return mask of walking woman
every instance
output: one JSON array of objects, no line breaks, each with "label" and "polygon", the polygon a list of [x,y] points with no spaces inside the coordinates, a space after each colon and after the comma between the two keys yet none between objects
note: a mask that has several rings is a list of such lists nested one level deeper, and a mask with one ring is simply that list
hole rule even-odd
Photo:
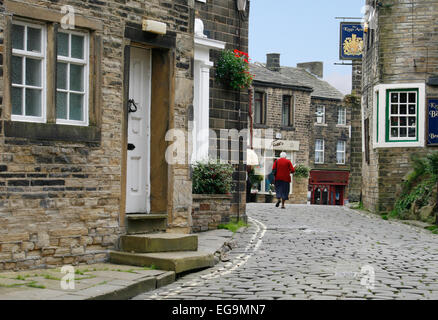
[{"label": "walking woman", "polygon": [[273,170],[276,170],[275,179],[275,183],[276,195],[278,200],[275,207],[279,207],[281,201],[282,204],[282,209],[285,209],[285,201],[289,199],[290,188],[291,178],[291,174],[295,173],[295,170],[290,160],[286,159],[287,155],[285,152],[282,152],[279,159],[275,162],[273,166]]}]

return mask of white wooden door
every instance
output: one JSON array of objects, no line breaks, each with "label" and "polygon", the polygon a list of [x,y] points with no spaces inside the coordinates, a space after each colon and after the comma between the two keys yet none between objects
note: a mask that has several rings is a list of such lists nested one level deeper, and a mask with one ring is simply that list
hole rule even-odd
[{"label": "white wooden door", "polygon": [[130,68],[129,99],[135,103],[135,107],[131,102],[131,112],[128,113],[128,127],[127,178],[126,213],[150,213],[150,131],[151,87],[151,54],[150,50],[136,48],[132,47],[130,57]]}]

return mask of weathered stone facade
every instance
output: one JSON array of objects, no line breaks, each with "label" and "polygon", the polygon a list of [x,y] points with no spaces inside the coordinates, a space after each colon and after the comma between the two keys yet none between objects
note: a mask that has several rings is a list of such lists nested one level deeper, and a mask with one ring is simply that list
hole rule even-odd
[{"label": "weathered stone facade", "polygon": [[193,226],[192,228],[193,232],[202,232],[210,230],[215,230],[221,224],[226,224],[230,222],[231,218],[230,214],[232,213],[231,209],[232,197],[231,195],[199,195],[193,194],[193,206],[192,210]]},{"label": "weathered stone facade", "polygon": [[[246,12],[242,13],[237,10],[237,1],[227,0],[215,0],[204,3],[197,1],[195,7],[198,12],[198,17],[204,22],[205,32],[209,37],[226,43],[226,50],[236,50],[248,52],[249,0],[247,3]],[[217,137],[210,137],[210,157],[216,159],[220,157],[220,152],[224,150],[221,146],[220,130],[229,130],[234,129],[238,131],[245,130],[248,126],[247,120],[248,108],[248,94],[246,90],[236,91],[228,88],[215,79],[215,68],[210,69],[210,128],[216,132]],[[232,193],[233,197],[232,204],[232,216],[246,220],[245,199],[246,154],[247,144],[246,139],[241,140],[236,136],[231,136],[229,140],[230,159],[221,159],[225,160],[239,159],[239,161],[231,161],[235,168],[233,179],[234,187]],[[211,52],[211,61],[216,63],[219,58],[220,51],[216,50]]]},{"label": "weathered stone facade", "polygon": [[[188,130],[188,110],[193,102],[193,65],[195,8],[211,17],[210,36],[215,36],[214,14],[225,17],[229,14],[236,17],[235,0],[208,0],[206,5],[191,0],[117,1],[20,1],[2,1],[0,8],[0,42],[3,66],[0,81],[1,104],[0,109],[0,269],[36,268],[54,265],[98,262],[107,259],[108,248],[113,248],[119,236],[125,232],[126,148],[128,81],[127,63],[132,44],[152,46],[152,105],[159,105],[161,111],[152,113],[152,140],[159,142],[152,145],[152,211],[168,211],[168,230],[175,232],[191,232],[192,189],[189,164],[164,165],[164,152],[168,145],[163,137],[169,128]],[[56,124],[55,114],[48,114],[46,123],[31,123],[11,121],[10,71],[11,67],[11,19],[29,19],[46,26],[50,36],[62,21],[61,7],[68,4],[74,8],[78,27],[89,32],[92,46],[90,50],[91,77],[90,95],[94,99],[90,109],[90,123],[86,128]],[[161,21],[167,25],[167,35],[159,36],[142,31],[143,18]],[[236,39],[225,38],[232,47]],[[230,100],[236,102],[238,98],[233,95]],[[49,100],[56,95],[48,92]],[[247,35],[247,24],[242,33]]]},{"label": "weathered stone facade", "polygon": [[350,163],[350,176],[348,190],[348,197],[350,202],[358,202],[361,200],[362,184],[362,162],[363,158],[362,147],[362,128],[361,105],[361,101],[360,96],[351,96],[345,103],[351,111],[351,134]]},{"label": "weathered stone facade", "polygon": [[[375,127],[383,122],[382,111],[380,115],[374,111],[377,106],[375,91],[378,85],[385,85],[384,89],[379,92],[384,95],[386,90],[402,85],[419,89],[418,105],[420,114],[426,111],[427,106],[426,99],[438,96],[438,86],[428,85],[429,77],[438,73],[438,53],[436,49],[438,41],[438,34],[434,32],[435,22],[438,17],[438,1],[425,1],[419,0],[408,3],[400,0],[380,1],[380,5],[376,7],[374,0],[366,3],[376,10],[376,20],[370,23],[370,29],[366,37],[366,47],[363,61],[362,114],[364,126],[363,148],[364,154],[362,173],[363,179],[362,183],[363,201],[366,208],[382,213],[391,211],[396,200],[401,190],[402,179],[410,169],[410,155],[415,154],[424,154],[435,149],[425,146],[423,135],[426,131],[426,122],[420,118],[417,124],[418,128],[419,141],[412,147],[408,144],[403,144],[395,142],[386,143],[382,133]],[[422,99],[422,86],[426,88]],[[384,111],[384,106],[380,105],[379,110]]]},{"label": "weathered stone facade", "polygon": [[[310,124],[312,128],[310,138],[310,165],[313,170],[350,170],[350,135],[351,113],[351,109],[346,107],[341,100],[332,100],[316,98],[312,98],[310,116],[311,114]],[[315,163],[315,139],[323,139],[325,143],[324,162],[323,164]],[[338,164],[336,152],[337,150],[337,142],[340,140],[345,141],[346,145],[345,164]],[[316,114],[318,106],[325,107],[325,123],[321,124],[317,123]],[[338,107],[346,108],[346,124],[342,125],[338,124]]]},{"label": "weathered stone facade", "polygon": [[[277,71],[272,71],[260,65],[251,65],[251,72],[255,74],[255,80],[253,84],[253,92],[263,94],[265,115],[266,118],[263,124],[254,123],[253,144],[254,149],[259,157],[263,162],[267,175],[271,171],[274,159],[278,159],[280,152],[285,151],[288,155],[288,159],[292,160],[294,165],[302,164],[309,167],[309,139],[308,130],[310,122],[310,96],[312,89],[299,83],[284,77]],[[289,198],[291,203],[302,204],[307,203],[307,196],[308,182],[306,179],[294,180],[291,187],[291,193]],[[290,97],[290,104],[292,112],[290,126],[283,125],[283,102],[284,97]],[[278,147],[274,146],[268,151],[265,144],[268,140],[274,141],[274,145],[280,143]],[[259,197],[257,197],[257,201],[265,202]],[[254,120],[254,108],[252,118]],[[259,190],[263,193],[267,190]],[[270,161],[265,160],[268,156]]]}]

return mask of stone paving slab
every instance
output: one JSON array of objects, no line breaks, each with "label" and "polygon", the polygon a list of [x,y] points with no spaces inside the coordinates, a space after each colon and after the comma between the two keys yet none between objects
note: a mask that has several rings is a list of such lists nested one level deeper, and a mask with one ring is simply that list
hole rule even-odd
[{"label": "stone paving slab", "polygon": [[[175,281],[176,276],[174,271],[156,270],[154,266],[144,268],[133,266],[103,263],[88,265],[74,266],[75,289],[71,290],[62,290],[61,285],[61,279],[66,275],[61,272],[61,268],[31,270],[14,272],[9,271],[0,273],[0,300],[78,300],[101,299],[129,299],[139,294],[169,285]],[[213,254],[220,250],[226,243],[232,239],[233,233],[227,230],[214,230],[198,234],[199,250]],[[202,272],[202,274],[209,274],[208,270]]]}]

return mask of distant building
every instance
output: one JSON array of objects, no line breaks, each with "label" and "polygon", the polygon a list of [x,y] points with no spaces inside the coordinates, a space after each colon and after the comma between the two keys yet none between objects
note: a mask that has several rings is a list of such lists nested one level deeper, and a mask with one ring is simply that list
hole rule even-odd
[{"label": "distant building", "polygon": [[428,125],[428,117],[433,122],[434,111],[429,114],[428,109],[436,111],[438,92],[438,60],[436,22],[438,18],[438,0],[419,0],[408,3],[400,0],[384,1],[375,1],[367,0],[367,4],[375,14],[370,19],[365,39],[365,51],[363,61],[362,114],[363,138],[362,142],[364,155],[362,170],[362,199],[365,207],[373,211],[384,213],[392,210],[396,200],[401,191],[403,178],[411,168],[411,154],[425,154],[433,150],[437,143],[437,124]]},{"label": "distant building", "polygon": [[[350,146],[350,131],[351,111],[343,104],[343,95],[329,84],[322,80],[323,74],[323,62],[315,62],[298,64],[298,68],[280,66],[280,54],[267,54],[267,65],[253,64],[250,71],[255,74],[254,89],[254,128],[274,129],[274,139],[279,132],[281,139],[287,141],[291,149],[294,141],[300,141],[299,149],[293,150],[282,150],[273,148],[275,153],[283,151],[290,152],[290,158],[294,164],[302,164],[311,167],[311,175],[307,191],[311,191],[311,204],[343,205],[347,195],[347,189],[349,176]],[[261,174],[268,174],[271,168],[267,169],[263,167],[259,169]],[[293,200],[301,204],[303,194],[299,193],[299,200],[292,196]],[[267,192],[266,181],[261,186],[261,192]],[[290,109],[288,94],[294,97]],[[266,106],[265,110],[258,114],[261,109],[259,105]],[[307,98],[296,100],[299,96]],[[293,195],[295,186],[291,190]],[[262,155],[264,160],[267,155]],[[268,115],[264,119],[263,114]]]},{"label": "distant building", "polygon": [[[257,201],[265,202],[264,194],[269,194],[270,186],[273,181],[269,180],[268,176],[272,169],[274,161],[279,158],[282,151],[286,152],[289,159],[294,165],[298,164],[309,165],[309,142],[308,135],[310,104],[310,95],[312,88],[282,75],[279,71],[270,70],[261,64],[252,64],[250,72],[255,75],[253,85],[253,93],[252,121],[254,130],[253,141],[253,147],[259,158],[260,164],[255,170],[257,174],[264,177],[259,186],[259,195]],[[308,182],[306,178],[299,181],[292,181],[290,198],[292,203],[307,203]]]}]

